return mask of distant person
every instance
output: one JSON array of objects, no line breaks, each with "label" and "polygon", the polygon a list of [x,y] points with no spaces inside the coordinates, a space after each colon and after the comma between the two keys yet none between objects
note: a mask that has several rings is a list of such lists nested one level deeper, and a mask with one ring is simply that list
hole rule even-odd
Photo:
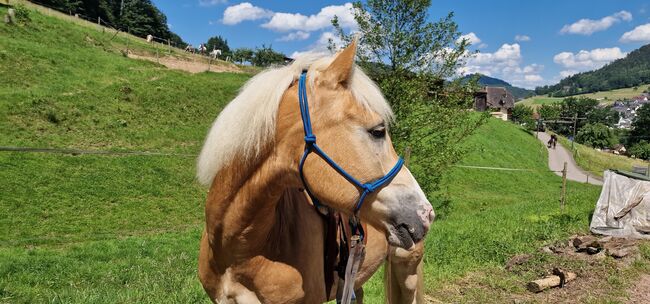
[{"label": "distant person", "polygon": [[554,134],[552,134],[547,144],[548,148],[552,148],[555,149],[557,144],[557,136]]}]

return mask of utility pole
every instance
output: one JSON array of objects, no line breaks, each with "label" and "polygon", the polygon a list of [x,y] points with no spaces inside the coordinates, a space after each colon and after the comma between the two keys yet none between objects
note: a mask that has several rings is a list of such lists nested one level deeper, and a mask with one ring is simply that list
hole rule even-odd
[{"label": "utility pole", "polygon": [[574,114],[573,123],[573,137],[571,143],[572,153],[573,155],[574,149],[574,143],[576,139],[576,135],[577,121],[577,113]]}]

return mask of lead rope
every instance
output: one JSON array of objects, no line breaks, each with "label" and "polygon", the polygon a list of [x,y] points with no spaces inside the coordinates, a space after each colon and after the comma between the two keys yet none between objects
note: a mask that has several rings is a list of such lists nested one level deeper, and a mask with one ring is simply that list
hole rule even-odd
[{"label": "lead rope", "polygon": [[299,80],[298,96],[304,133],[305,149],[299,164],[299,174],[305,189],[313,204],[320,213],[324,206],[318,200],[311,191],[305,178],[303,170],[306,159],[312,152],[316,154],[345,179],[358,188],[363,190],[355,207],[353,215],[350,220],[351,235],[350,240],[350,248],[344,278],[344,287],[340,302],[337,295],[337,303],[350,304],[355,297],[354,292],[354,286],[359,266],[365,255],[365,247],[364,243],[365,233],[361,225],[358,217],[358,213],[367,196],[390,182],[398,173],[401,169],[404,161],[400,157],[397,162],[387,174],[373,182],[363,183],[352,176],[341,167],[324,152],[320,148],[316,143],[316,137],[313,133],[311,123],[307,98],[306,81],[307,72],[305,69],[301,74]]}]

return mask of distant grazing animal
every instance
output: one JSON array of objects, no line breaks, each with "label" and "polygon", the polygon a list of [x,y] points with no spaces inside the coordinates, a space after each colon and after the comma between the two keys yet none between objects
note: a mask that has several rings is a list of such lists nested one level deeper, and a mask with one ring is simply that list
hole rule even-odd
[{"label": "distant grazing animal", "polygon": [[222,51],[219,49],[212,49],[214,50],[210,52],[210,56],[214,59],[215,59],[222,54]]},{"label": "distant grazing animal", "polygon": [[[338,293],[344,304],[354,289],[358,304],[363,302],[363,285],[385,261],[386,296],[389,303],[423,303],[422,272],[423,240],[434,217],[433,209],[417,182],[396,154],[387,130],[393,114],[379,89],[362,70],[354,65],[356,46],[355,42],[336,55],[325,57],[305,55],[287,66],[269,69],[252,78],[218,116],[208,134],[197,162],[197,176],[200,182],[209,187],[205,209],[206,226],[200,242],[199,263],[199,278],[210,299],[217,303],[322,303],[336,298]],[[347,285],[339,276],[349,277]]]},{"label": "distant grazing animal", "polygon": [[147,34],[146,41],[150,43],[153,42],[154,36],[149,34],[148,36]]}]

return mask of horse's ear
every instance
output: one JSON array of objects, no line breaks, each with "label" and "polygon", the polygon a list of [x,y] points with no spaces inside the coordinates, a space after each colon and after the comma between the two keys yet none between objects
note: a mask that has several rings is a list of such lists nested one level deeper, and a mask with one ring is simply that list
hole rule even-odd
[{"label": "horse's ear", "polygon": [[333,61],[327,68],[324,73],[326,80],[334,84],[338,84],[345,83],[349,80],[354,64],[354,60],[356,55],[357,39],[355,38],[350,45],[336,55],[336,57]]}]

